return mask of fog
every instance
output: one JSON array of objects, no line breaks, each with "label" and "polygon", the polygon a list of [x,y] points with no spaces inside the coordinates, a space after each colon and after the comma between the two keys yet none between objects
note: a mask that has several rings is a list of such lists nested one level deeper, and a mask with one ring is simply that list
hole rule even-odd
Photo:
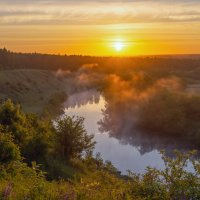
[{"label": "fog", "polygon": [[188,91],[189,86],[185,79],[180,76],[173,75],[167,76],[153,76],[148,71],[142,70],[123,73],[111,73],[105,69],[106,72],[99,71],[97,64],[85,64],[76,72],[70,75],[74,77],[74,83],[78,92],[78,99],[76,94],[69,97],[68,105],[65,107],[72,106],[70,107],[81,106],[94,101],[97,105],[101,94],[105,100],[105,107],[102,111],[103,118],[97,122],[101,133],[109,133],[109,136],[116,138],[123,144],[129,144],[137,147],[140,153],[144,154],[151,151],[165,149],[170,156],[175,148],[184,151],[199,149],[199,134],[200,126],[198,122],[200,118],[200,98],[198,93]]}]

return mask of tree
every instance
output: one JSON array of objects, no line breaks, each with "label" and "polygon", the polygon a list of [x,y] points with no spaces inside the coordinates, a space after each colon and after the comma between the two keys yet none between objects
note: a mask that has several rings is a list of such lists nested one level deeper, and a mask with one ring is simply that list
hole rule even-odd
[{"label": "tree", "polygon": [[84,128],[83,121],[84,123],[84,118],[79,117],[75,118],[73,117],[65,116],[62,118],[57,120],[56,123],[56,130],[57,148],[57,152],[62,158],[71,159],[69,158],[80,157],[84,152],[88,152],[93,150],[95,144],[92,140],[94,136],[92,135],[88,135],[85,129]]},{"label": "tree", "polygon": [[8,164],[13,161],[20,160],[21,158],[19,149],[17,145],[15,144],[14,144],[12,135],[8,133],[5,133],[0,130],[0,163],[7,164]]},{"label": "tree", "polygon": [[42,120],[34,114],[25,114],[22,110],[20,105],[14,104],[11,100],[7,100],[7,101],[0,105],[0,125],[11,134],[13,138],[13,142],[19,146],[22,154],[28,162],[35,161],[41,161],[47,156],[52,145],[52,139],[54,132],[52,124],[47,121]]},{"label": "tree", "polygon": [[53,147],[53,140],[55,132],[54,131],[52,123],[51,123],[48,121],[41,120],[37,115],[33,114],[27,114],[26,116],[26,120],[29,125],[29,137],[23,150],[23,154],[28,162],[35,161],[40,162],[42,161],[43,162],[45,158],[49,155],[50,151]]},{"label": "tree", "polygon": [[20,147],[23,146],[24,143],[28,135],[28,130],[27,132],[28,125],[26,119],[26,115],[22,112],[21,107],[20,105],[16,105],[10,100],[8,100],[6,101],[0,105],[0,124],[11,133],[12,133],[15,141]]}]

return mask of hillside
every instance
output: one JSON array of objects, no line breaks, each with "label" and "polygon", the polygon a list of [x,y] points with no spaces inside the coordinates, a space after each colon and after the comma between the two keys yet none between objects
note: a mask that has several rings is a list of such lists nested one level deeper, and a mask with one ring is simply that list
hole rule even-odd
[{"label": "hillside", "polygon": [[25,111],[40,113],[52,97],[59,93],[63,92],[67,93],[68,88],[67,87],[67,80],[63,79],[57,77],[55,72],[44,70],[20,69],[18,70],[4,70],[0,71],[0,98],[3,99],[11,98],[13,101],[21,103]]}]

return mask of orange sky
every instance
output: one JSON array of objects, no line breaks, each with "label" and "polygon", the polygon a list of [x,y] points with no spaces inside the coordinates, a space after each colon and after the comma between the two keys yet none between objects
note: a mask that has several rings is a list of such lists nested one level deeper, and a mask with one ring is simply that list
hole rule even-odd
[{"label": "orange sky", "polygon": [[[192,1],[181,0],[167,1],[163,0],[159,1],[133,1],[129,0],[121,1],[92,1],[73,1],[51,0],[47,1],[41,0],[34,1],[28,0],[21,0],[17,1],[13,0],[2,0],[0,3],[0,36],[1,40],[0,45],[14,51],[65,54],[103,55],[115,55],[122,56],[162,54],[195,54],[200,53],[200,2],[194,0]],[[123,44],[122,51],[116,51],[115,44],[117,42]]]}]

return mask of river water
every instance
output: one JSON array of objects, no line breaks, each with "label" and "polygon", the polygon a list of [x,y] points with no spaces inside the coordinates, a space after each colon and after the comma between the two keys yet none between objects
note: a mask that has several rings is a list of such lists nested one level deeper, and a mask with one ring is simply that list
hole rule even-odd
[{"label": "river water", "polygon": [[65,103],[65,114],[72,116],[80,116],[85,118],[85,128],[89,134],[94,134],[94,139],[97,143],[94,152],[95,154],[99,152],[104,161],[108,160],[112,162],[115,167],[124,174],[126,174],[128,169],[137,173],[144,173],[147,166],[154,167],[160,169],[164,168],[164,164],[161,157],[160,149],[165,149],[170,155],[173,148],[177,148],[177,144],[175,139],[163,139],[162,141],[158,138],[145,137],[139,134],[135,134],[135,136],[125,138],[113,137],[113,133],[111,136],[108,131],[101,131],[101,124],[99,123],[104,117],[104,112],[106,104],[104,97],[94,90],[90,90],[78,93],[70,96]]}]

